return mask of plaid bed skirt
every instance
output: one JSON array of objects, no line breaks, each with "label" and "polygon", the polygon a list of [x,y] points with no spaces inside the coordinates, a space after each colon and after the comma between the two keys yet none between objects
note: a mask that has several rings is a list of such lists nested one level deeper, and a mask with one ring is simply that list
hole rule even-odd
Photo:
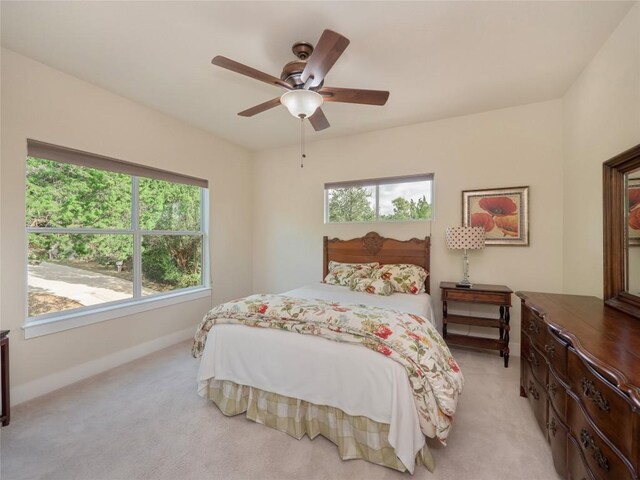
[{"label": "plaid bed skirt", "polygon": [[[248,419],[286,433],[299,440],[306,434],[312,439],[320,434],[337,445],[341,460],[361,459],[403,472],[408,470],[395,454],[394,448],[388,442],[389,425],[380,423],[363,416],[351,416],[334,407],[319,405],[227,381],[210,379],[208,390],[208,398],[214,402],[224,415],[231,416],[246,413]],[[416,464],[423,465],[430,471],[434,470],[435,462],[426,444],[416,456]]]}]

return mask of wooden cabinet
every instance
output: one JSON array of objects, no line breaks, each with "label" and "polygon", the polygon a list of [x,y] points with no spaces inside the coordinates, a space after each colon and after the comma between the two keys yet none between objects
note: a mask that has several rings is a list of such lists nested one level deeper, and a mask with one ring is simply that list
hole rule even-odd
[{"label": "wooden cabinet", "polygon": [[[504,358],[504,366],[508,368],[509,350],[509,325],[512,289],[502,285],[475,284],[469,288],[458,288],[454,282],[440,282],[441,298],[443,306],[443,337],[449,345],[463,346],[498,350]],[[499,307],[499,319],[474,316],[448,314],[448,302],[458,302],[495,305]],[[448,334],[446,326],[450,323],[493,328],[498,329],[498,339],[465,335]]]},{"label": "wooden cabinet", "polygon": [[2,330],[0,333],[0,377],[1,399],[1,406],[0,423],[3,427],[9,425],[10,421],[10,393],[9,370],[9,338],[8,336],[9,330]]},{"label": "wooden cabinet", "polygon": [[524,292],[517,292],[522,301],[522,321],[520,393],[528,399],[538,423],[548,441],[556,470],[565,478],[580,480],[585,479],[610,480],[638,480],[640,457],[640,320],[605,306],[602,300],[592,297]]}]

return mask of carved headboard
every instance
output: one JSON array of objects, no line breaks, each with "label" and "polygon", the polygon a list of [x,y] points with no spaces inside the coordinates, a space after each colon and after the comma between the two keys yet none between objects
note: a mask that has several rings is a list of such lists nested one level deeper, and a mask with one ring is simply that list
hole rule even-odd
[{"label": "carved headboard", "polygon": [[[348,263],[364,263],[377,261],[381,264],[412,264],[421,266],[430,273],[430,236],[423,239],[414,238],[404,241],[383,237],[375,232],[369,232],[365,236],[347,240],[341,240],[337,238],[329,239],[326,235],[323,239],[323,279],[328,273],[328,266],[330,260]],[[425,291],[430,294],[430,274],[425,281]]]}]

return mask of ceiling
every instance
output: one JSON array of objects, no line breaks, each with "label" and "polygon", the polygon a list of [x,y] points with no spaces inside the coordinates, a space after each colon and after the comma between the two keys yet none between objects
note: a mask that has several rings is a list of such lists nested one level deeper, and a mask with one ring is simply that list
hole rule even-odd
[{"label": "ceiling", "polygon": [[322,107],[332,127],[319,133],[308,130],[309,141],[474,113],[561,97],[623,18],[634,2],[599,1],[545,2],[212,2],[65,2],[1,2],[2,46],[211,132],[252,151],[298,143],[300,123],[281,106],[250,118],[237,117],[237,112],[280,95],[285,91],[211,65],[212,56],[223,55],[278,77],[284,64],[294,59],[290,45],[299,40],[315,43],[326,27],[349,37],[351,44],[326,77],[326,86],[390,90],[390,99],[384,107],[331,103]]}]

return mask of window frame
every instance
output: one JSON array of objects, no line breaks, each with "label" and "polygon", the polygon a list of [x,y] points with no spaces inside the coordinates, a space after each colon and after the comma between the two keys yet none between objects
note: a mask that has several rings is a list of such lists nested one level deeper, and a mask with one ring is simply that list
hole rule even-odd
[{"label": "window frame", "polygon": [[[209,198],[208,181],[186,176],[75,150],[35,141],[28,140],[27,157],[41,158],[59,163],[71,163],[83,167],[128,174],[131,179],[131,219],[130,228],[95,228],[35,227],[25,226],[25,242],[24,265],[25,281],[24,324],[22,328],[27,339],[134,314],[154,309],[211,296],[211,285],[209,239]],[[31,233],[48,234],[78,234],[131,235],[133,243],[133,286],[131,298],[107,302],[33,316],[29,316],[29,280],[28,267],[29,237]],[[142,295],[142,239],[144,235],[160,235],[164,236],[197,235],[201,238],[201,281],[200,285],[149,295]],[[200,229],[196,231],[184,230],[142,230],[139,225],[139,183],[141,177],[196,186],[200,188]],[[28,199],[25,188],[25,212]],[[25,183],[28,176],[25,170]]]},{"label": "window frame", "polygon": [[[350,181],[330,182],[324,183],[324,223],[333,225],[346,224],[381,223],[396,223],[405,222],[409,223],[418,222],[432,222],[435,218],[435,174],[433,173],[386,177]],[[427,199],[431,208],[431,217],[426,219],[406,219],[402,220],[390,219],[384,219],[380,217],[380,207],[379,194],[380,186],[391,185],[401,183],[419,182],[422,181],[431,181],[431,198]],[[351,187],[375,187],[374,193],[375,203],[375,219],[367,221],[365,220],[337,222],[329,220],[329,193],[330,189],[349,188]]]}]

